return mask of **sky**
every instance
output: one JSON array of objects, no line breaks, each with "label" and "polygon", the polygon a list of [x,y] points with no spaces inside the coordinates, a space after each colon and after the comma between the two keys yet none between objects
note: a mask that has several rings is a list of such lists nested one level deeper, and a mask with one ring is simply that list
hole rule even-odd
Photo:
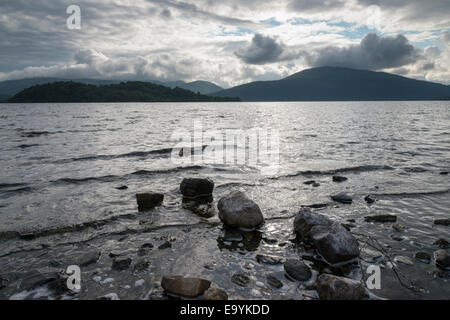
[{"label": "sky", "polygon": [[[322,66],[338,66],[388,72],[419,79],[450,84],[450,0],[284,0],[272,1],[250,0],[93,0],[0,0],[0,80],[45,77],[140,80],[183,81],[205,80],[227,87],[260,80],[276,80],[308,68]],[[80,7],[80,29],[68,28],[67,21],[73,14],[66,9],[72,4]]]}]

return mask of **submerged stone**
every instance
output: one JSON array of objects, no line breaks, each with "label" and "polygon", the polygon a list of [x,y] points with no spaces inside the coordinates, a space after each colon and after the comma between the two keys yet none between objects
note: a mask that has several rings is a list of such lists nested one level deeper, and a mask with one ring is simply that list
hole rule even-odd
[{"label": "submerged stone", "polygon": [[340,203],[347,204],[351,204],[352,202],[352,198],[349,196],[343,193],[339,193],[339,194],[331,196],[332,200],[333,200]]},{"label": "submerged stone", "polygon": [[249,276],[243,273],[236,273],[231,277],[231,281],[236,284],[242,287],[246,287],[249,284],[250,280]]},{"label": "submerged stone", "polygon": [[282,263],[283,258],[275,256],[265,255],[258,254],[256,257],[256,259],[259,263],[263,264],[276,265]]},{"label": "submerged stone", "polygon": [[434,219],[434,224],[437,225],[439,225],[450,226],[450,219],[436,219],[435,221]]},{"label": "submerged stone", "polygon": [[368,222],[378,222],[382,223],[389,222],[395,222],[397,221],[397,217],[394,215],[386,214],[384,215],[376,215],[368,216],[364,217],[364,220]]},{"label": "submerged stone", "polygon": [[170,276],[164,276],[161,281],[161,285],[167,292],[188,298],[194,298],[199,296],[205,292],[209,288],[211,283],[209,280],[198,278],[192,277]]},{"label": "submerged stone", "polygon": [[417,260],[424,263],[428,263],[427,264],[431,262],[431,255],[425,252],[417,252],[414,257]]},{"label": "submerged stone", "polygon": [[123,270],[128,269],[131,264],[132,261],[131,258],[115,258],[114,260],[113,258],[112,269],[117,270]]},{"label": "submerged stone", "polygon": [[226,292],[223,290],[219,288],[210,288],[204,292],[203,295],[203,299],[206,300],[228,300],[228,296]]},{"label": "submerged stone", "polygon": [[348,180],[348,178],[343,176],[333,176],[332,179],[333,182],[343,182],[347,180]]},{"label": "submerged stone", "polygon": [[281,280],[280,280],[276,277],[272,275],[268,275],[267,278],[267,283],[271,286],[277,289],[279,289],[283,287],[283,284]]},{"label": "submerged stone", "polygon": [[433,244],[437,246],[442,249],[446,249],[450,248],[450,243],[444,239],[440,239],[436,241]]},{"label": "submerged stone", "polygon": [[436,263],[437,266],[444,269],[449,269],[450,267],[450,255],[448,250],[441,249],[434,252],[434,256]]}]

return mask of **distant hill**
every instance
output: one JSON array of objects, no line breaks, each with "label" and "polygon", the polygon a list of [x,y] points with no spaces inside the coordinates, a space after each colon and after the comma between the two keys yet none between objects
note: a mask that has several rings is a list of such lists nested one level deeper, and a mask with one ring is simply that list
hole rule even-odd
[{"label": "distant hill", "polygon": [[248,83],[214,93],[213,96],[227,97],[231,96],[239,97],[244,101],[355,101],[412,100],[444,100],[450,96],[450,86],[407,78],[387,73],[336,67],[320,67],[301,71],[281,80],[273,81],[261,81]]},{"label": "distant hill", "polygon": [[187,83],[182,81],[176,81],[172,82],[164,82],[160,84],[168,86],[172,88],[173,88],[177,86],[181,88],[189,90],[195,92],[199,92],[202,94],[210,94],[218,91],[223,90],[223,88],[211,82],[205,81],[196,81]]},{"label": "distant hill", "polygon": [[[76,79],[74,80],[62,78],[39,77],[37,78],[30,78],[14,80],[0,81],[0,101],[6,97],[10,97],[25,89],[35,85],[57,82],[61,82],[72,81],[80,83],[97,85],[118,84],[124,80],[113,80],[91,79]],[[155,80],[143,81],[145,82],[149,82],[174,88],[177,86],[184,89],[192,91],[196,93],[199,92],[202,94],[208,94],[219,91],[223,89],[213,83],[205,81],[196,81],[187,83],[182,81],[164,82]]]},{"label": "distant hill", "polygon": [[31,87],[23,90],[12,97],[7,101],[12,102],[35,103],[42,102],[102,102],[196,102],[219,101],[239,101],[239,98],[224,97],[215,97],[204,95],[180,88],[172,88],[147,82],[122,82],[117,84],[97,85],[69,81],[67,82],[55,82],[37,85]]}]

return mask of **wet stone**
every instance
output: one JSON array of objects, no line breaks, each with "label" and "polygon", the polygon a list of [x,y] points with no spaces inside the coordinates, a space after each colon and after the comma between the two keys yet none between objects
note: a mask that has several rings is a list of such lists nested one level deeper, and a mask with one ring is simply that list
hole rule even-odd
[{"label": "wet stone", "polygon": [[288,259],[284,264],[284,268],[287,274],[292,278],[296,280],[303,281],[309,280],[311,278],[312,274],[310,269],[309,268],[305,263],[300,260],[296,259]]},{"label": "wet stone", "polygon": [[394,223],[392,226],[393,229],[398,232],[403,232],[405,229],[405,227],[397,223]]},{"label": "wet stone", "polygon": [[375,199],[370,195],[366,195],[368,196],[364,197],[364,200],[369,204],[373,204],[375,201]]},{"label": "wet stone", "polygon": [[158,249],[162,250],[167,249],[172,247],[172,246],[171,242],[167,241],[165,242],[158,247]]},{"label": "wet stone", "polygon": [[270,286],[274,288],[279,289],[283,287],[283,285],[282,281],[277,278],[277,277],[272,275],[268,275],[267,278],[267,282]]},{"label": "wet stone", "polygon": [[132,271],[140,272],[144,271],[148,269],[150,265],[150,263],[149,261],[145,259],[141,259],[134,263],[132,269],[134,270]]},{"label": "wet stone", "polygon": [[275,265],[282,263],[283,258],[281,257],[276,256],[264,255],[259,254],[256,256],[256,260],[260,263],[262,264]]},{"label": "wet stone", "polygon": [[434,224],[437,225],[450,226],[450,219],[436,219],[435,221],[434,219]]},{"label": "wet stone", "polygon": [[136,194],[136,198],[138,206],[138,211],[144,211],[149,210],[155,207],[160,205],[163,202],[164,196],[163,194],[148,192],[149,193],[144,193]]},{"label": "wet stone", "polygon": [[114,187],[118,190],[125,190],[129,188],[125,185],[116,187]]},{"label": "wet stone", "polygon": [[302,183],[306,185],[311,185],[317,182],[314,181],[316,180],[309,180]]},{"label": "wet stone", "polygon": [[113,258],[112,269],[117,270],[124,270],[129,268],[131,264],[132,261],[131,258]]},{"label": "wet stone", "polygon": [[249,284],[250,280],[249,276],[243,273],[236,273],[231,277],[231,281],[236,284],[242,287],[246,287]]},{"label": "wet stone", "polygon": [[343,193],[339,193],[339,194],[331,196],[331,197],[333,201],[345,204],[351,204],[352,202],[352,198],[349,196]]},{"label": "wet stone", "polygon": [[341,277],[336,276],[328,274],[323,274],[318,277],[317,282],[317,291],[319,296],[321,300],[362,300],[365,296],[365,289],[363,285],[359,282],[355,280],[347,278]]},{"label": "wet stone", "polygon": [[258,205],[250,199],[242,192],[238,191],[235,191],[223,197],[218,202],[219,218],[226,226],[249,228],[256,227],[264,222],[264,218]]},{"label": "wet stone", "polygon": [[203,299],[206,300],[228,300],[228,296],[226,292],[224,290],[217,288],[210,288],[203,293]]},{"label": "wet stone", "polygon": [[450,248],[450,243],[444,239],[440,239],[436,241],[433,244],[437,246],[441,249],[446,249]]},{"label": "wet stone", "polygon": [[341,176],[333,176],[332,179],[333,182],[343,182],[348,180],[348,178]]},{"label": "wet stone", "polygon": [[385,215],[375,215],[363,217],[366,222],[378,222],[382,223],[389,222],[395,222],[397,221],[397,217],[394,215],[387,214]]},{"label": "wet stone", "polygon": [[187,198],[195,198],[206,197],[210,196],[213,192],[214,187],[214,183],[211,179],[207,178],[184,178],[180,185],[180,190],[183,196]]},{"label": "wet stone", "polygon": [[163,289],[170,293],[188,298],[194,298],[199,296],[205,292],[209,288],[211,283],[209,280],[198,278],[192,277],[170,276],[165,276],[162,278],[161,285]]},{"label": "wet stone", "polygon": [[414,264],[412,260],[407,257],[403,256],[395,256],[393,260],[398,263],[402,263],[406,265],[412,265]]},{"label": "wet stone", "polygon": [[97,300],[120,300],[120,299],[116,293],[111,293],[107,294],[103,296],[97,298]]},{"label": "wet stone", "polygon": [[417,260],[424,263],[428,263],[427,264],[431,262],[431,255],[425,252],[417,252],[414,257]]},{"label": "wet stone", "polygon": [[450,255],[448,250],[441,249],[434,252],[434,256],[436,263],[437,266],[444,269],[449,269],[450,267]]}]

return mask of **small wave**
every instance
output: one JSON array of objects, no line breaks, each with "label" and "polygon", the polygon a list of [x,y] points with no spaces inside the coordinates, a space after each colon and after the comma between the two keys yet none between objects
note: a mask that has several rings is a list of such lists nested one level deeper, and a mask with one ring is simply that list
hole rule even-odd
[{"label": "small wave", "polygon": [[372,194],[376,197],[381,198],[398,197],[407,198],[424,196],[437,195],[445,194],[450,192],[450,189],[444,189],[442,190],[428,191],[410,192],[394,193],[390,193]]},{"label": "small wave", "polygon": [[23,149],[32,147],[39,146],[39,144],[20,144],[22,145],[18,145],[17,148]]},{"label": "small wave", "polygon": [[21,187],[25,186],[28,184],[20,183],[0,183],[0,189],[10,188]]},{"label": "small wave", "polygon": [[127,174],[121,176],[117,175],[109,175],[93,177],[77,178],[63,178],[56,180],[50,181],[51,183],[58,184],[82,184],[92,182],[111,182],[125,180],[131,177],[136,176],[146,176],[162,174],[168,174],[172,173],[193,170],[198,170],[203,169],[206,167],[197,165],[188,166],[157,170],[140,170]]},{"label": "small wave", "polygon": [[406,172],[415,173],[427,172],[428,170],[424,168],[420,167],[406,167],[402,169]]},{"label": "small wave", "polygon": [[366,165],[360,166],[341,168],[328,170],[310,170],[295,172],[297,173],[288,174],[272,178],[271,179],[294,177],[304,175],[308,176],[313,175],[330,175],[342,173],[355,173],[366,172],[377,171],[394,170],[394,168],[386,165],[378,166],[380,165]]},{"label": "small wave", "polygon": [[58,133],[64,133],[61,131],[52,132],[46,131],[25,131],[20,135],[23,137],[37,137],[45,135],[57,134]]}]

